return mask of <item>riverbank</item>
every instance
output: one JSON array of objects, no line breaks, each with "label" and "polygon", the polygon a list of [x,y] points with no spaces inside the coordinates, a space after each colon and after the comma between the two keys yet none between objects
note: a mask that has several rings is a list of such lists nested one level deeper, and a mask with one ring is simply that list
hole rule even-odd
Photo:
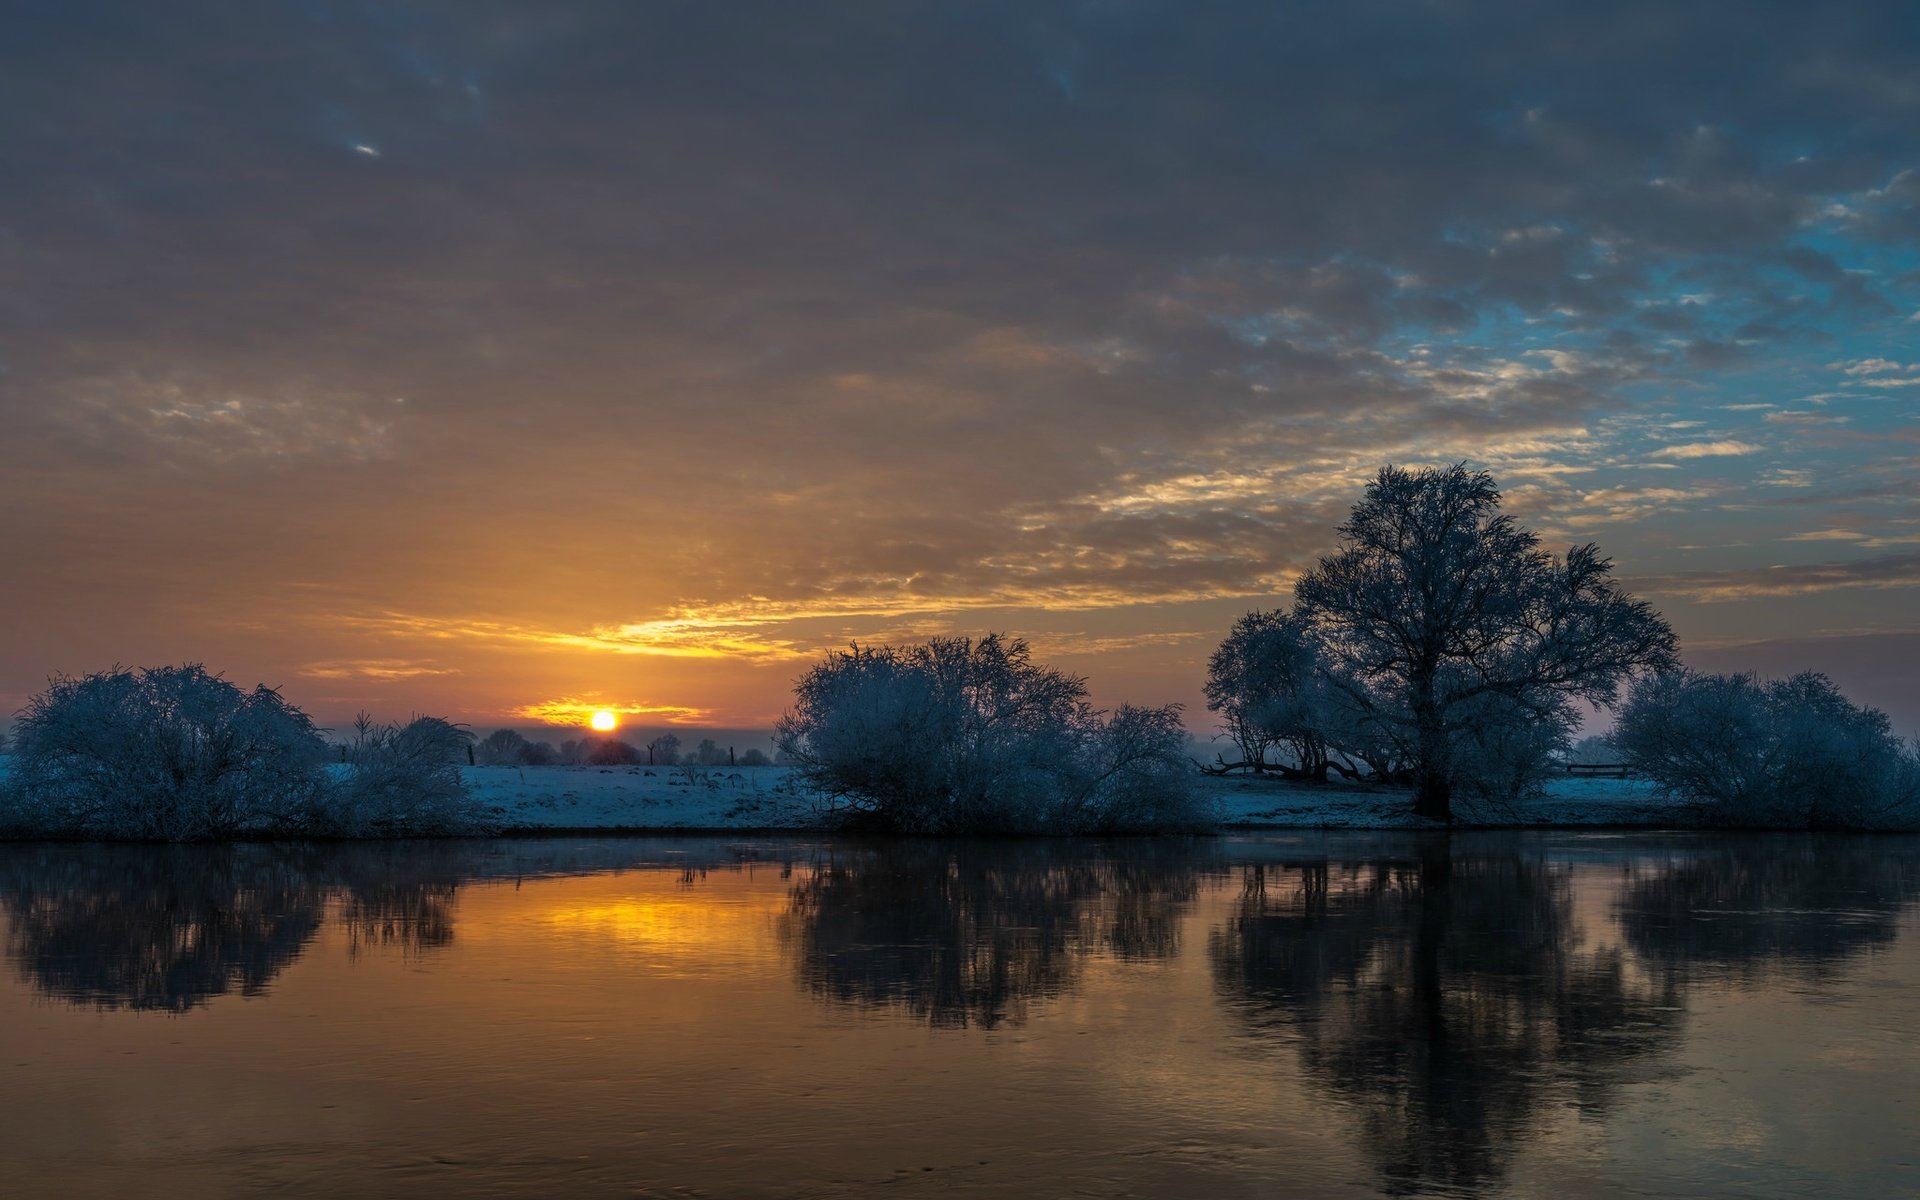
[{"label": "riverbank", "polygon": [[[788,768],[553,767],[463,767],[462,776],[500,834],[516,836],[630,833],[766,833],[819,831],[822,806]],[[1234,830],[1287,829],[1416,830],[1440,827],[1413,815],[1406,789],[1335,781],[1320,785],[1268,778],[1199,776],[1194,783],[1211,803],[1223,828]],[[1555,780],[1542,796],[1510,805],[1477,807],[1462,800],[1456,806],[1461,823],[1480,826],[1539,828],[1670,828],[1690,824],[1686,811],[1644,780],[1566,778]],[[0,755],[0,782],[8,772],[7,756]]]},{"label": "riverbank", "polygon": [[[689,770],[677,768],[609,767],[481,768],[462,772],[504,834],[593,832],[794,831],[812,829],[820,819],[815,797],[784,767]],[[1230,829],[1323,829],[1400,830],[1436,827],[1410,814],[1411,800],[1405,789],[1335,782],[1317,785],[1267,778],[1199,776],[1194,783],[1214,805],[1222,825]],[[1644,780],[1570,778],[1556,781],[1543,796],[1517,804],[1477,810],[1463,803],[1461,817],[1475,824],[1523,827],[1669,827],[1685,823],[1685,813]]]}]

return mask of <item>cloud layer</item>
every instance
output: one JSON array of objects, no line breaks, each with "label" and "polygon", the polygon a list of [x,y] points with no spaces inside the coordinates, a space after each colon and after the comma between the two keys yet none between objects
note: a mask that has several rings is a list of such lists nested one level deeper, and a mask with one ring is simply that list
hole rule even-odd
[{"label": "cloud layer", "polygon": [[591,693],[748,724],[771,716],[803,658],[842,639],[996,627],[1027,632],[1139,699],[1192,698],[1208,629],[1283,595],[1380,463],[1469,460],[1496,470],[1523,516],[1556,539],[1596,540],[1691,632],[1773,637],[1831,626],[1912,629],[1920,371],[1912,321],[1920,312],[1920,35],[1905,4],[1626,3],[1588,11],[1520,3],[842,5],[500,5],[464,2],[389,6],[35,6],[13,18],[0,57],[0,415],[6,622],[40,635],[0,650],[0,691],[21,696],[47,672],[126,660],[208,658],[318,695],[317,706],[435,704],[480,718]]}]

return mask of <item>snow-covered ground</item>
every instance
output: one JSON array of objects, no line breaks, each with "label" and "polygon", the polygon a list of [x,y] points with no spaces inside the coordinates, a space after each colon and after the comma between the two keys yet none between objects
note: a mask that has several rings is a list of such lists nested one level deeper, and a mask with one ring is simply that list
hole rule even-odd
[{"label": "snow-covered ground", "polygon": [[[1323,786],[1299,784],[1271,778],[1203,777],[1199,783],[1217,802],[1223,824],[1236,827],[1291,827],[1371,829],[1418,829],[1433,824],[1411,815],[1411,796],[1407,789],[1333,782]],[[1688,823],[1685,810],[1667,799],[1648,781],[1579,777],[1556,778],[1541,797],[1508,805],[1478,806],[1456,797],[1455,810],[1458,819],[1476,824],[1544,826],[1672,826]]]},{"label": "snow-covered ground", "polygon": [[[803,829],[817,820],[813,799],[783,767],[716,769],[695,780],[674,768],[472,768],[463,773],[504,830],[520,833],[547,830],[692,830]],[[1320,788],[1272,779],[1201,777],[1195,782],[1215,801],[1223,824],[1235,827],[1392,829],[1419,828],[1429,824],[1410,815],[1410,799],[1405,790],[1333,783]],[[1583,778],[1558,779],[1543,798],[1492,812],[1461,811],[1461,817],[1490,824],[1577,826],[1616,825],[1657,826],[1683,823],[1684,815],[1644,781]]]},{"label": "snow-covered ground", "polygon": [[[463,767],[462,774],[504,832],[806,830],[818,820],[814,799],[785,767],[719,768],[696,772],[659,767]],[[1405,790],[1335,782],[1324,786],[1301,785],[1270,778],[1200,776],[1195,784],[1213,799],[1223,825],[1242,828],[1418,829],[1430,824],[1413,817]],[[1506,825],[1670,827],[1687,824],[1687,814],[1645,781],[1589,778],[1557,779],[1544,797],[1497,810],[1479,811],[1460,803],[1458,816],[1471,822]],[[10,756],[0,755],[0,781],[6,777]]]},{"label": "snow-covered ground", "polygon": [[677,767],[483,767],[462,769],[479,800],[508,833],[554,830],[727,830],[804,828],[816,820],[812,798],[798,790],[788,768],[718,768],[690,773]]}]

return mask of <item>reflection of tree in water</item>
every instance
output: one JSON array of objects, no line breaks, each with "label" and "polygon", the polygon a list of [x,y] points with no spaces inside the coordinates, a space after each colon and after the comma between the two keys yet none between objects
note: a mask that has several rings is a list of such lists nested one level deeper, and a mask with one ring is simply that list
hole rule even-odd
[{"label": "reflection of tree in water", "polygon": [[255,845],[197,846],[113,845],[13,847],[0,852],[0,904],[8,912],[8,954],[28,981],[44,993],[79,1005],[182,1012],[231,992],[254,996],[306,949],[326,919],[333,898],[355,944],[384,943],[417,950],[446,944],[452,937],[450,905],[460,875],[454,860],[397,846],[303,847]]},{"label": "reflection of tree in water", "polygon": [[29,981],[44,992],[80,1005],[181,1011],[232,990],[255,995],[304,949],[320,928],[325,914],[325,892],[290,854],[267,847],[103,846],[38,848],[0,856],[0,898],[10,917],[9,954]]},{"label": "reflection of tree in water", "polygon": [[330,882],[340,900],[336,918],[346,929],[352,953],[371,945],[400,948],[403,952],[434,950],[451,944],[454,938],[453,908],[460,888],[473,871],[470,851],[460,843],[426,841],[360,844],[330,859]]},{"label": "reflection of tree in water", "polygon": [[1673,995],[1661,984],[1637,982],[1617,953],[1579,946],[1566,874],[1509,848],[1468,849],[1458,839],[1429,843],[1411,858],[1349,866],[1323,862],[1247,869],[1243,896],[1210,945],[1218,985],[1251,1026],[1289,1034],[1308,1073],[1354,1106],[1369,1153],[1394,1194],[1486,1187],[1502,1177],[1511,1148],[1559,1106],[1598,1111],[1631,1062],[1672,1044],[1678,1033]]},{"label": "reflection of tree in water", "polygon": [[1661,868],[1637,870],[1622,894],[1616,911],[1628,944],[1637,956],[1678,979],[1697,976],[1748,977],[1782,967],[1816,979],[1833,971],[1846,958],[1895,941],[1903,911],[1920,898],[1920,841],[1907,837],[1767,834],[1721,837]]},{"label": "reflection of tree in water", "polygon": [[1095,847],[1074,842],[927,843],[905,842],[857,850],[819,863],[792,890],[785,931],[805,984],[819,996],[864,1007],[899,1007],[942,1027],[1021,1023],[1029,1002],[1059,995],[1071,987],[1081,960],[1098,951],[1124,958],[1166,958],[1178,952],[1178,925],[1197,892],[1202,856],[1195,844],[1179,839]]}]

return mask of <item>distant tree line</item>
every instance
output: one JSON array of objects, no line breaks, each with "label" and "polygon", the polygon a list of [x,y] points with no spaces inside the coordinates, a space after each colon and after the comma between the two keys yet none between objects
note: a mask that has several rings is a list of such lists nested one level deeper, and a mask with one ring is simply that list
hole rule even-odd
[{"label": "distant tree line", "polygon": [[758,767],[773,765],[773,760],[757,747],[737,752],[733,746],[722,746],[711,737],[701,739],[692,751],[682,752],[679,736],[669,733],[656,736],[641,747],[611,736],[563,740],[558,747],[547,741],[530,741],[513,729],[498,729],[479,740],[475,747],[475,766],[606,766],[639,765],[670,767],[680,765]]}]

